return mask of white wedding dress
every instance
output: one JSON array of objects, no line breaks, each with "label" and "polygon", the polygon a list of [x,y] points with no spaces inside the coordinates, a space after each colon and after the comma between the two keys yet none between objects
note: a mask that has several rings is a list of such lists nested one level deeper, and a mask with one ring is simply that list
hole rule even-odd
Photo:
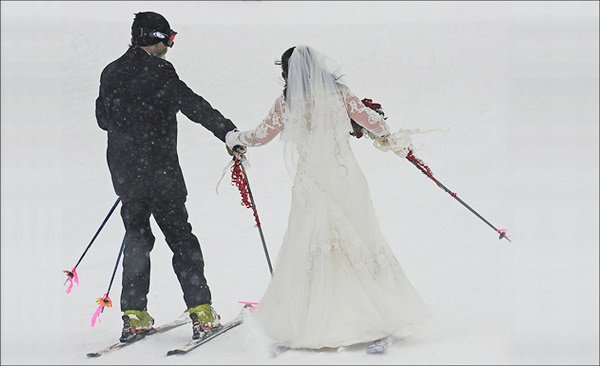
[{"label": "white wedding dress", "polygon": [[[378,136],[389,134],[388,127],[382,116],[367,107],[343,84],[335,83],[337,97],[327,102],[341,106],[317,115],[310,115],[310,111],[318,110],[319,106],[314,104],[306,109],[299,108],[301,121],[291,121],[289,113],[294,55],[290,61],[287,99],[279,96],[268,115],[256,129],[237,133],[235,137],[237,143],[250,147],[263,145],[274,139],[281,131],[284,142],[295,142],[295,172],[288,226],[274,266],[273,277],[254,315],[267,335],[278,344],[295,348],[309,348],[336,347],[377,340],[391,335],[405,326],[421,322],[428,313],[427,308],[408,280],[382,233],[371,200],[367,183],[349,145],[350,118]],[[306,129],[316,131],[318,123],[329,126],[327,130],[308,135]]]}]

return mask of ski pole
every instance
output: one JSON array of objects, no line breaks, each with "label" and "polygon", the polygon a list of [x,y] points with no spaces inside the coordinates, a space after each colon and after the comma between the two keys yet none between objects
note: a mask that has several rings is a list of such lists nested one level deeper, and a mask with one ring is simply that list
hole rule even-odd
[{"label": "ski pole", "polygon": [[[504,238],[511,242],[512,242],[507,235],[507,229],[498,229],[456,195],[458,194],[451,191],[435,178],[430,168],[421,160],[416,157],[411,149],[409,148],[405,159],[409,160],[414,165],[424,174],[432,180],[442,189],[449,194],[465,207],[478,217],[499,234],[499,238],[500,240]],[[365,98],[360,101],[365,105],[365,106],[375,111],[386,119],[385,114],[382,109],[381,104],[375,102],[371,99]],[[351,120],[352,130],[351,135],[357,138],[361,138],[367,131],[360,125],[353,120]]]},{"label": "ski pole", "polygon": [[64,270],[67,277],[65,284],[69,281],[71,282],[69,286],[66,291],[67,295],[70,293],[73,286],[73,280],[77,284],[79,284],[78,276],[76,270],[78,266],[103,228],[115,209],[118,204],[121,200],[119,196],[105,218],[87,246],[83,253],[75,265],[71,270]]},{"label": "ski pole", "polygon": [[103,311],[105,307],[112,307],[112,301],[109,296],[110,290],[112,286],[115,275],[125,246],[126,240],[126,235],[125,235],[122,242],[118,255],[111,277],[109,285],[107,291],[99,298],[96,301],[99,305],[92,317],[91,322],[92,327],[94,326],[99,316]]},{"label": "ski pole", "polygon": [[434,178],[433,174],[431,170],[422,160],[417,158],[413,153],[413,151],[409,149],[406,159],[410,161],[414,165],[424,174],[432,180],[442,189],[455,199],[489,226],[496,232],[499,234],[499,240],[504,238],[511,242],[512,242],[507,235],[507,229],[498,229],[482,216],[461,199],[457,195],[456,193],[451,191],[438,180]]},{"label": "ski pole", "polygon": [[268,265],[271,275],[273,274],[273,271],[270,259],[266,245],[262,228],[259,218],[255,203],[245,169],[240,160],[234,157],[234,163],[231,169],[232,171],[232,183],[238,187],[242,197],[242,205],[248,208],[252,208],[254,214],[255,220],[260,236]]}]

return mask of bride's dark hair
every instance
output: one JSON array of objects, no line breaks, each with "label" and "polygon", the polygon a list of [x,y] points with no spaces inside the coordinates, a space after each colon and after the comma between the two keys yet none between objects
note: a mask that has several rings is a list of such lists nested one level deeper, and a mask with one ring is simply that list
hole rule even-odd
[{"label": "bride's dark hair", "polygon": [[284,79],[287,79],[288,75],[289,65],[289,59],[291,56],[296,47],[294,46],[285,51],[282,55],[281,58],[282,75]]}]

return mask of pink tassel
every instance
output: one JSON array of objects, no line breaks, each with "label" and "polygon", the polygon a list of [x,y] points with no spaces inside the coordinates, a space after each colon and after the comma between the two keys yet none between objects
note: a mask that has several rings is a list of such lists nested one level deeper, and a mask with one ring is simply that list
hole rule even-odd
[{"label": "pink tassel", "polygon": [[78,275],[75,267],[74,269],[73,267],[72,271],[74,279],[74,281],[79,287],[79,282]]},{"label": "pink tassel", "polygon": [[503,235],[507,237],[506,238],[510,239],[511,238],[507,235],[506,235],[508,231],[507,229],[503,228],[501,229],[499,229],[496,231],[500,234],[505,234]]},{"label": "pink tassel", "polygon": [[98,319],[103,307],[102,305],[99,305],[92,317],[91,322],[91,326],[94,327],[97,319]]},{"label": "pink tassel", "polygon": [[106,292],[102,297],[97,299],[96,301],[99,305],[92,317],[91,320],[91,325],[93,328],[100,315],[103,310],[104,307],[112,307],[112,301]]},{"label": "pink tassel", "polygon": [[255,312],[259,303],[257,302],[242,301],[238,301],[238,303],[246,305],[250,305],[249,306],[248,308],[250,312]]},{"label": "pink tassel", "polygon": [[70,276],[67,280],[69,282],[69,286],[67,287],[66,292],[67,294],[71,294],[70,293],[73,287],[73,280]]},{"label": "pink tassel", "polygon": [[65,270],[64,271],[68,278],[67,277],[67,282],[69,282],[69,286],[67,287],[66,292],[69,295],[72,290],[74,281],[79,287],[79,282],[78,277],[75,266],[71,271]]}]

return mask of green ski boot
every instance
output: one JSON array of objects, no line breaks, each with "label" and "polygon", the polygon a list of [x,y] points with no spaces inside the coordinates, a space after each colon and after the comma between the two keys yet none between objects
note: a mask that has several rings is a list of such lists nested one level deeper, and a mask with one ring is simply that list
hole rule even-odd
[{"label": "green ski boot", "polygon": [[188,311],[189,315],[192,320],[193,332],[193,339],[199,339],[206,333],[220,326],[220,317],[212,307],[210,304],[202,304],[195,307],[189,308]]},{"label": "green ski boot", "polygon": [[124,323],[120,340],[122,342],[130,342],[135,338],[141,335],[141,337],[153,329],[154,319],[149,315],[147,311],[133,310],[127,310],[123,312],[122,318]]}]

